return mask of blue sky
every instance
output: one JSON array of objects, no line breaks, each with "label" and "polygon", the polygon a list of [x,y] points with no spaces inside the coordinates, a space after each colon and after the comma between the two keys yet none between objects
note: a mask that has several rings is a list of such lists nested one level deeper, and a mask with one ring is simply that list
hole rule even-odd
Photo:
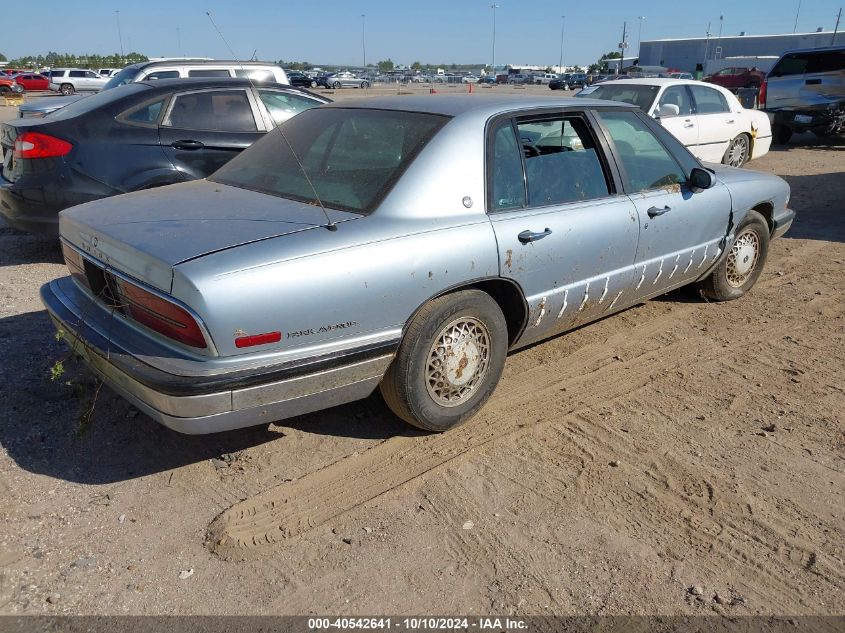
[{"label": "blue sky", "polygon": [[[1,29],[0,51],[8,57],[49,52],[110,53],[119,50],[115,10],[119,9],[124,47],[152,56],[179,56],[191,55],[230,58],[229,52],[204,13],[209,10],[238,57],[248,58],[256,49],[259,59],[308,61],[312,63],[360,65],[363,58],[360,14],[365,14],[367,62],[390,58],[396,63],[460,63],[489,62],[492,54],[492,12],[490,0],[433,0],[413,2],[398,0],[253,0],[245,1],[147,0],[143,1],[41,0],[36,8],[29,2],[9,2],[3,11],[2,24],[31,26]],[[720,15],[724,15],[723,34],[768,34],[793,32],[798,0],[720,0],[700,2],[657,0],[642,2],[607,0],[599,2],[562,2],[546,0],[497,0],[496,63],[557,64],[562,18],[565,14],[564,64],[588,64],[619,44],[623,20],[628,22],[630,50],[635,55],[639,17],[643,15],[642,39],[704,36],[709,21],[714,35],[718,32]],[[797,31],[833,30],[838,8],[845,0],[802,0]]]}]

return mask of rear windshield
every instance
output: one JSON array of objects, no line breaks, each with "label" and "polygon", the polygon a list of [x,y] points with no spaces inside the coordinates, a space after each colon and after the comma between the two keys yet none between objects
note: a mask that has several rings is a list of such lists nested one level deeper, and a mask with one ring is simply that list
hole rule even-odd
[{"label": "rear windshield", "polygon": [[845,71],[845,49],[839,50],[796,53],[786,54],[771,70],[770,75],[775,77],[800,74]]},{"label": "rear windshield", "polygon": [[110,78],[108,82],[103,86],[102,90],[106,90],[124,85],[132,82],[134,78],[138,73],[139,67],[132,65],[134,66],[129,66],[121,70]]},{"label": "rear windshield", "polygon": [[659,86],[650,85],[627,84],[618,84],[600,85],[584,95],[590,98],[615,101],[627,103],[635,105],[644,111],[648,112],[659,90]]},{"label": "rear windshield", "polygon": [[448,117],[430,114],[370,109],[316,108],[302,113],[284,123],[217,171],[210,179],[216,182],[310,203],[315,201],[314,189],[323,204],[328,207],[362,213],[372,212],[427,142],[448,121]]},{"label": "rear windshield", "polygon": [[79,99],[69,104],[50,114],[50,120],[54,121],[71,118],[88,112],[136,93],[151,90],[148,86],[133,83],[122,87],[118,90],[102,91]]}]

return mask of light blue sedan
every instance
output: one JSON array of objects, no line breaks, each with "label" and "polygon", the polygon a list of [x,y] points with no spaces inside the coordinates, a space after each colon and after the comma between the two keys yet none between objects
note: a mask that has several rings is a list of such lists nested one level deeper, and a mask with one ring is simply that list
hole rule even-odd
[{"label": "light blue sedan", "polygon": [[180,432],[205,433],[270,422],[364,398],[378,388],[395,414],[422,429],[442,432],[468,419],[485,404],[498,383],[508,352],[606,316],[690,283],[710,300],[734,300],[749,291],[761,274],[770,240],[783,234],[793,222],[788,185],[778,177],[698,161],[667,131],[636,107],[599,100],[488,95],[387,97],[326,105],[305,112],[266,136],[208,179],[110,198],[63,211],[59,222],[69,276],[44,285],[41,297],[66,340],[111,387],[151,417]]}]

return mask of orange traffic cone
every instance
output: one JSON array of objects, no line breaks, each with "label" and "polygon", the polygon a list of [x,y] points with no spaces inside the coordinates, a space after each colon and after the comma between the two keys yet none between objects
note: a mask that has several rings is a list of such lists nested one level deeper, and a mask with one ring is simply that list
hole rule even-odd
[{"label": "orange traffic cone", "polygon": [[430,89],[430,94],[437,94],[437,92],[432,86]]},{"label": "orange traffic cone", "polygon": [[468,93],[471,94],[473,93],[473,84],[470,83],[469,86]]}]

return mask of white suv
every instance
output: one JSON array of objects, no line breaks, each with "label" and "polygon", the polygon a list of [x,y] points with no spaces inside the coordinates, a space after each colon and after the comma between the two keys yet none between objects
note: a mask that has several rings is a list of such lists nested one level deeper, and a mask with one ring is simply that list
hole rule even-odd
[{"label": "white suv", "polygon": [[221,77],[247,77],[257,82],[267,81],[282,84],[288,84],[289,80],[284,70],[277,65],[264,62],[246,62],[215,60],[196,60],[175,59],[141,62],[127,66],[111,77],[107,87],[111,88],[130,83],[147,80],[198,77],[204,78]]},{"label": "white suv", "polygon": [[79,91],[99,91],[109,82],[108,78],[100,76],[97,72],[90,70],[71,68],[57,68],[51,70],[48,75],[50,79],[49,89],[60,92],[64,95],[71,95]]}]

